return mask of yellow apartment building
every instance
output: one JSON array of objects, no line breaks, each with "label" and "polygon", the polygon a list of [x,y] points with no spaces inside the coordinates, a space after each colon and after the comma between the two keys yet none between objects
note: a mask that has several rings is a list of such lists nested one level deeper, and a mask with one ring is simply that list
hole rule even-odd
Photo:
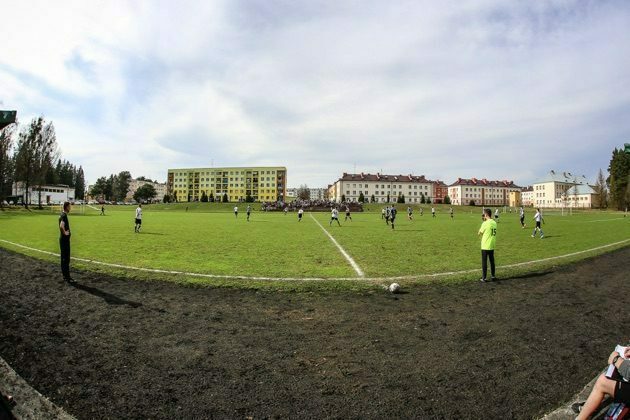
[{"label": "yellow apartment building", "polygon": [[226,194],[230,202],[244,201],[249,194],[255,202],[266,202],[284,201],[286,196],[287,174],[287,167],[224,167],[222,168],[190,168],[168,169],[167,180],[167,193],[177,202],[196,201],[202,201],[203,194],[218,201]]}]

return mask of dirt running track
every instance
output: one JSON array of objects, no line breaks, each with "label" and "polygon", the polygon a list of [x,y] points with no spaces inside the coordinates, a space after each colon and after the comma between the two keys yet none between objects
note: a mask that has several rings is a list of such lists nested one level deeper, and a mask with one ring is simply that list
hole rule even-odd
[{"label": "dirt running track", "polygon": [[68,286],[61,281],[57,266],[0,249],[0,355],[32,386],[77,418],[534,418],[554,408],[581,389],[601,369],[615,344],[629,340],[630,311],[625,310],[625,299],[630,293],[630,247],[549,273],[485,284],[417,286],[406,294],[368,293],[276,293],[222,289],[184,287],[166,282],[133,281],[89,273],[77,273],[78,287]]}]

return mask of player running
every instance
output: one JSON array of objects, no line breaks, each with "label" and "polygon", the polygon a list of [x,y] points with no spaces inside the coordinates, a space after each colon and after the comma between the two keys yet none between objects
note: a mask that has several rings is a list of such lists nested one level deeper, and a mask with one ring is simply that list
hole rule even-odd
[{"label": "player running", "polygon": [[541,222],[544,223],[544,219],[541,212],[540,213],[540,209],[537,209],[536,214],[535,214],[533,219],[536,221],[536,225],[533,232],[531,236],[534,238],[536,234],[536,231],[539,230],[540,232],[540,239],[541,239],[545,236],[541,227]]},{"label": "player running", "polygon": [[249,204],[246,209],[247,221],[251,220],[250,219],[251,207]]},{"label": "player running", "polygon": [[347,221],[349,218],[351,222],[352,220],[352,219],[349,206],[346,206],[345,213],[345,217],[344,221]]},{"label": "player running", "polygon": [[384,219],[385,219],[385,215],[386,211],[385,208],[382,208],[381,213],[381,218]]},{"label": "player running", "polygon": [[408,220],[413,220],[413,211],[411,206],[409,206],[407,210],[408,218]]},{"label": "player running", "polygon": [[329,223],[329,227],[330,225],[331,227],[333,220],[336,220],[339,226],[341,226],[338,217],[338,211],[337,209],[333,207],[331,210],[331,219]]},{"label": "player running", "polygon": [[390,218],[392,230],[394,229],[394,225],[397,212],[396,208],[393,205],[390,210]]},{"label": "player running", "polygon": [[453,209],[454,208],[450,207],[449,211],[451,219],[454,220],[454,214]]},{"label": "player running", "polygon": [[522,229],[524,229],[526,227],[525,222],[525,217],[524,208],[521,206],[519,210],[520,224],[521,222]]},{"label": "player running", "polygon": [[102,205],[100,215],[105,215],[105,210],[104,205]]},{"label": "player running", "polygon": [[420,216],[423,216],[423,207],[421,207],[420,210]]},{"label": "player running", "polygon": [[435,211],[435,209],[433,206],[431,209],[433,219],[434,218],[436,217]]},{"label": "player running", "polygon": [[499,208],[495,209],[494,217],[496,222],[498,223],[499,221],[499,209],[497,209]]},{"label": "player running", "polygon": [[301,207],[298,211],[298,222],[301,222],[303,215],[304,211]]},{"label": "player running", "polygon": [[288,206],[284,208],[284,215],[286,216],[288,212]]},{"label": "player running", "polygon": [[142,211],[141,204],[138,204],[138,206],[136,210],[135,221],[135,233],[139,233],[140,231],[141,226],[142,222]]},{"label": "player running", "polygon": [[237,219],[238,215],[238,206],[235,206],[233,211],[234,211],[235,216]]},{"label": "player running", "polygon": [[385,209],[386,210],[385,217],[386,224],[389,225],[390,218],[391,214],[391,209],[388,205]]}]

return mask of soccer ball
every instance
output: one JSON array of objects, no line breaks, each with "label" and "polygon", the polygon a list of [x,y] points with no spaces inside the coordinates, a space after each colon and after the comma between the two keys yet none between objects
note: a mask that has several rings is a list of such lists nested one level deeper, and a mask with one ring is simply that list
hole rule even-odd
[{"label": "soccer ball", "polygon": [[400,290],[400,285],[397,283],[393,283],[389,286],[388,290],[392,293],[398,293]]}]

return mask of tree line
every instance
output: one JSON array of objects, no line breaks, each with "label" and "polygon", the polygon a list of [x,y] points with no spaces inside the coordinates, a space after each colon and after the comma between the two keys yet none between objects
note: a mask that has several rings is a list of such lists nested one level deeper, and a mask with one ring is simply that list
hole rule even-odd
[{"label": "tree line", "polygon": [[[90,196],[95,197],[99,197],[107,201],[124,202],[129,191],[130,184],[133,178],[129,171],[121,171],[120,173],[107,176],[100,177],[91,188],[89,192]],[[157,192],[152,184],[144,184],[135,191],[133,197],[137,202],[141,202],[155,199]],[[143,176],[139,176],[136,180],[154,183],[154,181]]]},{"label": "tree line", "polygon": [[[75,199],[84,199],[85,185],[84,171],[81,166],[77,167],[69,162],[60,158],[55,129],[53,122],[48,122],[41,116],[32,119],[30,123],[18,130],[18,124],[11,124],[0,131],[0,206],[12,192],[12,185],[16,182],[24,183],[25,191],[37,186],[63,184],[75,189]],[[37,204],[41,208],[42,194],[39,190]],[[24,204],[28,208],[31,195],[27,193],[27,199]]]}]

